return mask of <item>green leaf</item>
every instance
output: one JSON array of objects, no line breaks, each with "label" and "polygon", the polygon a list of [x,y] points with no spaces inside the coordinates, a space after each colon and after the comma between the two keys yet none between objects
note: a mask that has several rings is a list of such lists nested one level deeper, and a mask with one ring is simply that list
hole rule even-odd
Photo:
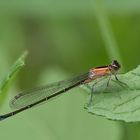
[{"label": "green leaf", "polygon": [[89,91],[87,92],[93,93],[88,102],[85,106],[88,112],[98,115],[103,116],[109,119],[114,120],[121,120],[127,122],[136,122],[140,121],[140,66],[137,67],[137,68],[125,74],[116,75],[118,76],[119,81],[115,80],[115,79],[112,75],[112,77],[109,83],[109,85],[107,88],[107,84],[108,78],[104,79],[96,84],[94,83],[96,82],[91,82],[88,86],[88,88],[85,86],[82,87],[87,90]]},{"label": "green leaf", "polygon": [[18,71],[24,66],[24,62],[25,58],[27,55],[27,51],[25,51],[20,57],[13,65],[10,69],[8,73],[1,82],[0,85],[0,105],[3,103],[1,102],[5,100],[4,99],[6,96],[7,90],[8,92],[8,87],[10,86],[10,82],[11,84],[14,78],[15,74],[17,74]]}]

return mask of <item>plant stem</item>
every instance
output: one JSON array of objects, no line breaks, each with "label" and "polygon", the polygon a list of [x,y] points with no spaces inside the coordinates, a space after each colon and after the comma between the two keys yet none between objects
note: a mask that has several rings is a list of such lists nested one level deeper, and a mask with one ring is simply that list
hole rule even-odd
[{"label": "plant stem", "polygon": [[124,67],[123,63],[119,49],[119,48],[115,39],[113,32],[111,28],[111,25],[109,21],[107,13],[101,1],[97,0],[96,0],[95,7],[94,6],[95,12],[95,13],[97,20],[99,24],[99,26],[101,33],[103,39],[105,44],[105,48],[108,54],[109,58],[109,59],[113,60],[111,59],[117,59]]}]

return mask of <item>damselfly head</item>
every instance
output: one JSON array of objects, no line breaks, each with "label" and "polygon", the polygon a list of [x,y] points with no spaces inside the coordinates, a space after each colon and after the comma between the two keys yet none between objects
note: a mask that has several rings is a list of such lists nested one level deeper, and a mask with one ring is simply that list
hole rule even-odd
[{"label": "damselfly head", "polygon": [[111,64],[109,66],[111,70],[113,70],[118,71],[116,70],[120,69],[121,65],[119,64],[117,60],[113,60]]}]

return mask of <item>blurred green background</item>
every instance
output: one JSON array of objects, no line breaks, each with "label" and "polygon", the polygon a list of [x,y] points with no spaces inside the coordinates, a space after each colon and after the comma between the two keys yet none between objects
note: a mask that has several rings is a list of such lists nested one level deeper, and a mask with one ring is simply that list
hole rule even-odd
[{"label": "blurred green background", "polygon": [[[131,70],[140,64],[140,37],[140,1],[136,0],[116,0],[118,1],[110,0],[103,1],[95,0],[67,0],[39,0],[41,1],[33,0],[29,1],[23,0],[4,1],[0,0],[0,74],[1,80],[6,74],[11,66],[24,50],[28,50],[29,54],[26,60],[26,65],[20,72],[16,78],[15,82],[11,85],[9,93],[4,104],[1,108],[1,112],[4,113],[10,111],[8,107],[9,99],[18,93],[19,91],[61,80],[86,71],[91,67],[110,63],[112,59],[116,59],[120,61],[122,65],[122,73]],[[135,124],[127,124],[127,123],[111,121],[99,116],[94,116],[88,113],[83,109],[87,98],[87,93],[81,89],[77,88],[70,91],[66,94],[48,103],[21,113],[0,123],[0,139],[11,140],[62,140],[129,140],[133,139],[134,140],[140,139],[140,127],[139,123]]]}]

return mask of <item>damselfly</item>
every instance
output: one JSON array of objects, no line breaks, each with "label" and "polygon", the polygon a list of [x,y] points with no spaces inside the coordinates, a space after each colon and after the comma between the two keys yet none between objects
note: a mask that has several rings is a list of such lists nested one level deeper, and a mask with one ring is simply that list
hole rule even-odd
[{"label": "damselfly", "polygon": [[15,111],[5,114],[0,116],[0,120],[3,120],[7,118],[17,114],[25,110],[26,110],[51,99],[69,90],[82,84],[87,84],[92,81],[98,78],[101,78],[105,76],[111,76],[112,74],[115,76],[116,80],[118,80],[116,76],[116,71],[120,68],[120,64],[115,60],[114,59],[110,65],[109,65],[97,67],[90,69],[89,72],[76,76],[68,80],[61,81],[57,82],[44,86],[40,87],[30,90],[20,93],[13,98],[10,102],[10,107],[16,109]]}]

